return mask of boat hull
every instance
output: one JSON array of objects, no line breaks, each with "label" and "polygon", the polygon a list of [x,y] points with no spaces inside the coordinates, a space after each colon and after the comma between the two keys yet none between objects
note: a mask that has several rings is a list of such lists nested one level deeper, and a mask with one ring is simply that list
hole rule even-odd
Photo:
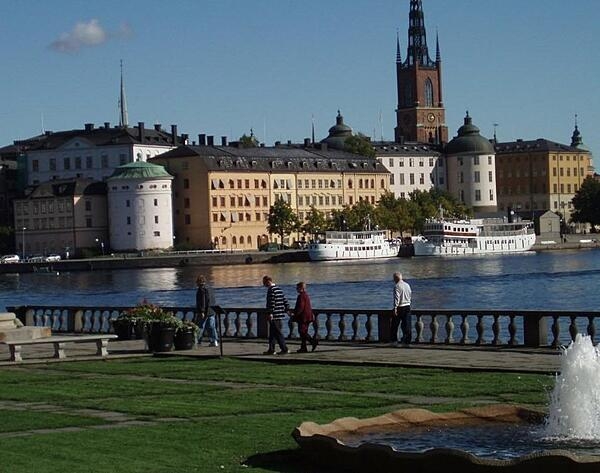
[{"label": "boat hull", "polygon": [[375,250],[353,251],[344,249],[334,245],[322,244],[318,244],[308,250],[309,258],[313,261],[355,260],[366,259],[394,258],[398,256],[398,248],[390,248],[387,250]]},{"label": "boat hull", "polygon": [[473,255],[512,253],[530,251],[535,242],[535,234],[528,234],[509,238],[487,237],[481,237],[465,242],[457,243],[445,242],[438,244],[433,243],[425,239],[417,239],[413,242],[414,252],[415,256],[450,256]]}]

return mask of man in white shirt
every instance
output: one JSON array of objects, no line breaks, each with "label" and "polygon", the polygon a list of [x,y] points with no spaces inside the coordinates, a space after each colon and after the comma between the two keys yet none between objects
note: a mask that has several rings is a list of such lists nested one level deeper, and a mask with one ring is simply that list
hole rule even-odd
[{"label": "man in white shirt", "polygon": [[402,274],[398,272],[393,274],[394,286],[394,305],[391,332],[391,339],[392,343],[397,343],[398,339],[398,329],[401,323],[402,335],[402,343],[409,346],[412,336],[411,317],[410,313],[411,299],[412,292],[410,285],[402,279]]}]

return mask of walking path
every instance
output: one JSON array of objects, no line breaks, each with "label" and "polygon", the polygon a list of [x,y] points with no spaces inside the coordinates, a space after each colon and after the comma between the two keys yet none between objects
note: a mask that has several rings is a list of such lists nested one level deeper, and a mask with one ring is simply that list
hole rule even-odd
[{"label": "walking path", "polygon": [[[293,341],[289,343],[290,355],[262,355],[267,346],[265,340],[236,340],[225,339],[223,346],[219,348],[201,346],[189,351],[175,351],[160,354],[156,356],[188,356],[201,358],[219,356],[222,347],[224,355],[241,359],[279,363],[321,362],[335,364],[376,365],[431,368],[440,368],[471,371],[478,370],[555,374],[560,369],[560,351],[549,349],[536,349],[486,346],[432,345],[413,345],[409,348],[385,346],[381,344],[322,342],[314,353],[294,353],[299,346],[299,342]],[[24,347],[23,364],[29,364],[100,359],[95,354],[96,347],[83,344],[72,344],[68,347],[66,360],[53,359],[53,347],[45,345]],[[142,340],[110,341],[108,359],[123,357],[153,356],[145,351],[145,346]],[[0,344],[0,366],[16,366],[9,359],[8,347]]]}]

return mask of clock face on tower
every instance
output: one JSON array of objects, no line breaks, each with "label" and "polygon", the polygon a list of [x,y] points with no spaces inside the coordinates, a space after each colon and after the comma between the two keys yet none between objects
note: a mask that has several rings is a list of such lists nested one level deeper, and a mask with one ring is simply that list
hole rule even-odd
[{"label": "clock face on tower", "polygon": [[432,121],[433,123],[435,119],[435,115],[433,113],[429,113],[427,116],[427,120],[431,123]]}]

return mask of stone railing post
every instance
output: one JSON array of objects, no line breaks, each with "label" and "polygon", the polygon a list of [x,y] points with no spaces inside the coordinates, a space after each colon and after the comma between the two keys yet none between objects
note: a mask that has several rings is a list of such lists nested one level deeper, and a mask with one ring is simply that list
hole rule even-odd
[{"label": "stone railing post", "polygon": [[523,314],[523,323],[524,345],[528,347],[538,347],[547,345],[547,326],[546,319],[544,316],[536,314]]},{"label": "stone railing post", "polygon": [[392,312],[383,310],[377,314],[378,320],[378,342],[391,342],[391,322]]},{"label": "stone railing post", "polygon": [[265,311],[257,311],[257,337],[263,339],[268,339],[268,329],[269,325]]}]

